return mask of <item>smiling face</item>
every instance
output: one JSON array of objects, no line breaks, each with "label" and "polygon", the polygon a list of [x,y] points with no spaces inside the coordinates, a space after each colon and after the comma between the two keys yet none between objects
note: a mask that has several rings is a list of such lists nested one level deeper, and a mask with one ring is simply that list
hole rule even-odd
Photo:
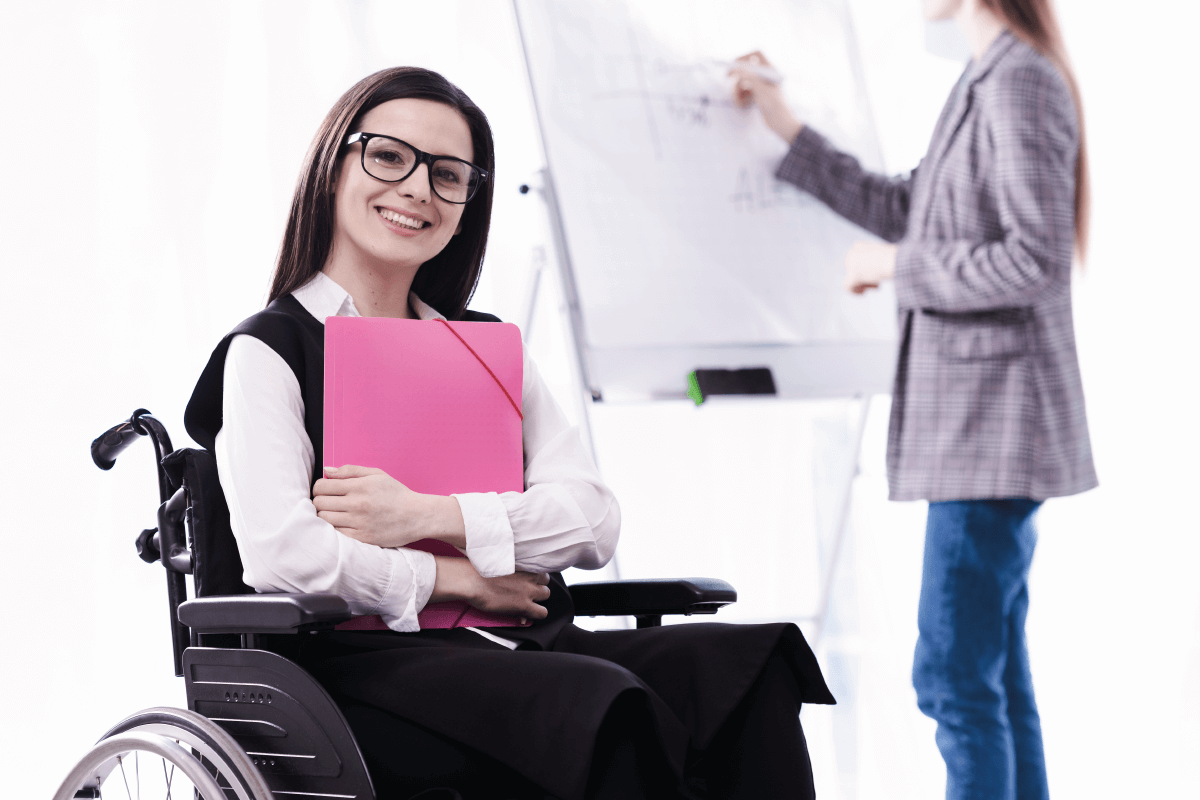
[{"label": "smiling face", "polygon": [[[428,165],[422,164],[407,178],[397,183],[382,182],[368,175],[361,166],[361,143],[348,146],[340,158],[335,193],[335,220],[332,252],[339,259],[370,268],[413,270],[440,252],[458,231],[465,206],[444,201],[430,190]],[[423,99],[405,98],[388,101],[370,110],[353,131],[386,135],[402,140],[427,153],[450,156],[472,161],[473,149],[469,126],[458,111],[444,104]]]}]

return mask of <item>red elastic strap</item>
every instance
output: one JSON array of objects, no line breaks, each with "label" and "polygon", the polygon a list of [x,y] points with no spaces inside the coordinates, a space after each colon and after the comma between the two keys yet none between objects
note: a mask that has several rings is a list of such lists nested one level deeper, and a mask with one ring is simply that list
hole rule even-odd
[{"label": "red elastic strap", "polygon": [[466,615],[471,608],[469,604],[464,603],[464,608],[463,610],[456,619],[451,625],[450,628],[455,628],[459,627],[459,624]]},{"label": "red elastic strap", "polygon": [[457,331],[444,319],[438,318],[454,336],[460,340],[485,369],[502,391],[522,421],[523,421],[523,415],[519,407],[515,402],[508,391],[488,365]]}]

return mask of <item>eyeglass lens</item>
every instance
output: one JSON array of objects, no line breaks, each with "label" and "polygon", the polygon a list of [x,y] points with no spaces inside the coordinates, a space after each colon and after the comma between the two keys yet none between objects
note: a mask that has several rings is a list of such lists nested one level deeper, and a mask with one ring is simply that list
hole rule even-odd
[{"label": "eyeglass lens", "polygon": [[[399,141],[374,136],[365,143],[363,166],[370,175],[380,180],[392,182],[400,180],[413,170],[417,157],[412,149]],[[430,167],[431,184],[436,194],[444,200],[454,203],[465,203],[472,197],[479,183],[479,173],[472,165],[449,158],[434,159]]]}]

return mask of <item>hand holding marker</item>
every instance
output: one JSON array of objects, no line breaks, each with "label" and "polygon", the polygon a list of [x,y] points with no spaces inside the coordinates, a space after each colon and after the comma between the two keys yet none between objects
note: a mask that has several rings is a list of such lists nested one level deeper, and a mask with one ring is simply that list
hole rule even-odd
[{"label": "hand holding marker", "polygon": [[756,63],[742,60],[730,61],[715,59],[715,63],[719,66],[728,69],[731,76],[735,70],[743,70],[751,73],[774,85],[779,85],[785,77],[779,71],[767,63]]},{"label": "hand holding marker", "polygon": [[767,126],[788,143],[792,142],[804,126],[793,114],[787,104],[779,85],[783,79],[783,75],[775,69],[761,52],[755,51],[728,63],[729,75],[736,78],[733,94],[734,103],[741,108],[758,107]]}]

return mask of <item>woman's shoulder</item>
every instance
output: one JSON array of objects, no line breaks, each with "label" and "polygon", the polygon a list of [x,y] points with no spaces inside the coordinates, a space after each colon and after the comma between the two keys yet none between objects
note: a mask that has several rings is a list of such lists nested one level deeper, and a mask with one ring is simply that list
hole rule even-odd
[{"label": "woman's shoulder", "polygon": [[1063,126],[1074,135],[1078,118],[1071,90],[1063,74],[1053,62],[1024,41],[1017,39],[1011,48],[996,62],[977,88],[984,109],[989,116],[1003,120],[1005,124],[1031,124],[1039,128]]},{"label": "woman's shoulder", "polygon": [[1071,102],[1071,91],[1063,74],[1051,60],[1023,40],[1013,36],[1015,41],[997,61],[981,84],[986,93],[994,97],[1007,96],[1019,98],[1028,103],[1045,100],[1048,93],[1066,102]]},{"label": "woman's shoulder", "polygon": [[323,348],[324,334],[324,324],[315,318],[290,293],[275,299],[265,308],[245,319],[229,332],[218,345],[217,352],[224,351],[231,340],[240,335],[248,335],[262,341],[281,356],[295,369],[298,364],[302,364],[309,351]]},{"label": "woman's shoulder", "polygon": [[271,301],[266,307],[242,321],[225,338],[229,338],[241,334],[249,334],[253,335],[278,333],[301,334],[323,333],[323,324],[309,313],[299,301],[291,294],[285,294]]},{"label": "woman's shoulder", "polygon": [[221,426],[225,363],[232,343],[239,336],[249,336],[261,341],[285,362],[303,386],[308,359],[319,360],[323,350],[324,326],[303,307],[291,294],[276,298],[265,308],[242,321],[217,343],[195,387],[185,410],[185,426],[192,438],[203,446],[210,449]]}]

